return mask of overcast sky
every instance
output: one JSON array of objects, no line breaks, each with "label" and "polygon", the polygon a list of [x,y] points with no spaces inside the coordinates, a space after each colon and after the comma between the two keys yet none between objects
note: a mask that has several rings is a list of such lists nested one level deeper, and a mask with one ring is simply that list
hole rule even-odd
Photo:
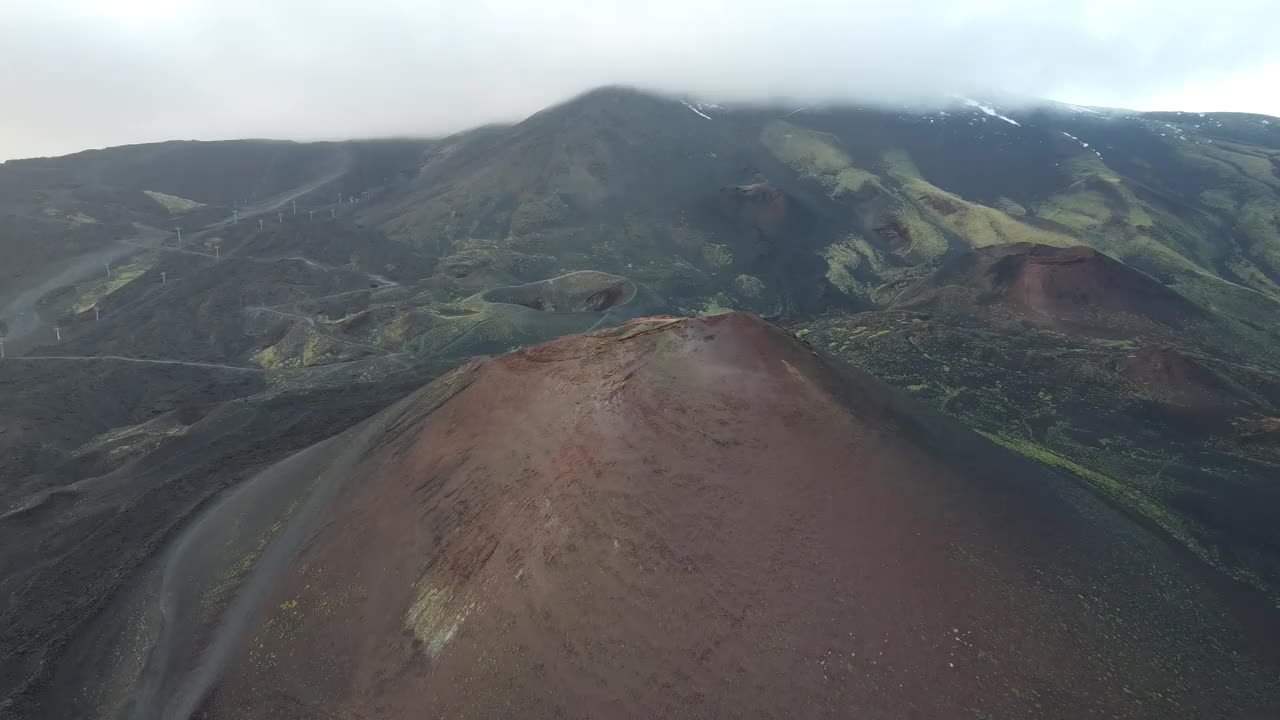
[{"label": "overcast sky", "polygon": [[0,160],[153,140],[252,137],[305,139],[438,134],[486,122],[516,119],[593,86],[622,83],[732,99],[779,97],[902,99],[927,95],[1005,93],[1135,109],[1232,110],[1280,115],[1280,3],[1275,0],[671,0],[237,0],[0,0]]}]

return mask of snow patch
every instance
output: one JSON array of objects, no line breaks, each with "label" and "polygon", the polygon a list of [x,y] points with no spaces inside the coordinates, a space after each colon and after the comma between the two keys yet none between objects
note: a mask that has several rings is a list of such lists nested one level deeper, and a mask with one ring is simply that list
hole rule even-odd
[{"label": "snow patch", "polygon": [[1081,140],[1077,137],[1071,134],[1061,130],[1061,134],[1075,141],[1081,145],[1085,148],[1089,148],[1089,143],[1085,142]]},{"label": "snow patch", "polygon": [[684,101],[681,101],[682,104],[693,112],[700,116],[709,120],[713,119],[708,115],[704,113],[696,106]]},{"label": "snow patch", "polygon": [[[1083,141],[1079,138],[1071,134],[1060,130],[1061,134],[1077,142],[1084,148],[1089,149],[1090,147],[1089,143]],[[1096,149],[1091,150],[1100,158],[1102,158],[1102,154]]]},{"label": "snow patch", "polygon": [[968,98],[961,98],[965,105],[976,108],[990,116],[996,117],[1016,126],[1020,126],[1020,123],[1012,119],[997,112],[993,107]]},{"label": "snow patch", "polygon": [[1073,112],[1080,113],[1085,113],[1097,115],[1103,114],[1099,111],[1091,108],[1069,104],[1065,106]]}]

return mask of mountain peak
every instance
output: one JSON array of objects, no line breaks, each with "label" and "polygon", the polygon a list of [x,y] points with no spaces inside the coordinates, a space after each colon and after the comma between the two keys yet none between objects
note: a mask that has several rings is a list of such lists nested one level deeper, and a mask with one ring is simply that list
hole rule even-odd
[{"label": "mountain peak", "polygon": [[[316,533],[277,573],[265,602],[210,633],[214,643],[235,648],[216,677],[191,675],[172,710],[209,690],[200,717],[351,715],[411,716],[426,703],[445,716],[678,715],[699,704],[710,714],[844,716],[853,702],[863,714],[889,714],[910,704],[928,716],[950,716],[949,709],[1006,704],[1025,680],[1025,659],[1034,657],[1039,690],[1072,708],[1138,714],[1149,690],[1193,692],[1198,673],[1172,691],[1158,659],[1189,643],[1209,662],[1226,662],[1183,616],[1220,610],[1140,578],[1175,569],[1175,561],[1102,506],[1078,516],[1061,481],[893,394],[868,376],[836,372],[788,334],[746,313],[701,318],[647,318],[608,331],[560,339],[460,370],[334,442],[331,450],[360,459],[321,514],[307,521]],[[1108,609],[1107,624],[1098,625],[1075,591],[1086,583]],[[953,681],[961,672],[982,672],[981,686]],[[1118,543],[1135,552],[1134,563],[1106,551]],[[179,618],[199,611],[195,606],[170,608]],[[1172,621],[1185,630],[1174,637],[1161,631]],[[1026,572],[1052,564],[1052,575]],[[1208,702],[1193,693],[1177,702]],[[184,597],[203,597],[197,584]]]}]

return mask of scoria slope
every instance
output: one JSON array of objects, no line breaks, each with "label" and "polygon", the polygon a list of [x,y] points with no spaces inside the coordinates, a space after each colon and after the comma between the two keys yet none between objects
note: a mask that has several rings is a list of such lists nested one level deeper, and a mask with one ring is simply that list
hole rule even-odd
[{"label": "scoria slope", "polygon": [[1103,335],[1161,326],[1180,329],[1187,321],[1199,318],[1204,312],[1197,306],[1144,273],[1086,246],[1061,248],[1024,242],[983,248],[965,253],[945,262],[936,272],[903,292],[894,305],[898,307],[940,310],[972,316],[1020,317],[1040,327]]},{"label": "scoria slope", "polygon": [[[1261,717],[1280,708],[1280,682],[1257,632],[1193,560],[1043,466],[1005,451],[859,372],[830,364],[784,332],[748,314],[728,314],[697,319],[647,319],[465,366],[326,445],[339,459],[335,488],[320,510],[310,499],[282,536],[299,551],[244,585],[252,602],[226,600],[227,581],[205,567],[182,592],[206,620],[223,602],[219,629],[176,643],[193,655],[167,659],[164,677],[135,717],[645,717],[1074,718]],[[248,525],[237,530],[239,547],[255,545]],[[172,617],[197,617],[191,608],[169,608]]]}]

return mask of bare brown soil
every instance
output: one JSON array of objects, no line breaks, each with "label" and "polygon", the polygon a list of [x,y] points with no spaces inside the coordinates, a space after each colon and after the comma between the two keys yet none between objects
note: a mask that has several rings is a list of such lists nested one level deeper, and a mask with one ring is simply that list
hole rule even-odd
[{"label": "bare brown soil", "polygon": [[1280,708],[1275,670],[1241,651],[1246,631],[1180,566],[1165,544],[1038,465],[1007,453],[854,371],[833,369],[783,332],[749,315],[732,314],[700,319],[648,319],[605,333],[561,339],[469,368],[469,384],[436,410],[374,419],[385,428],[257,614],[249,631],[195,718],[636,717],[1081,718],[1247,717]]}]

